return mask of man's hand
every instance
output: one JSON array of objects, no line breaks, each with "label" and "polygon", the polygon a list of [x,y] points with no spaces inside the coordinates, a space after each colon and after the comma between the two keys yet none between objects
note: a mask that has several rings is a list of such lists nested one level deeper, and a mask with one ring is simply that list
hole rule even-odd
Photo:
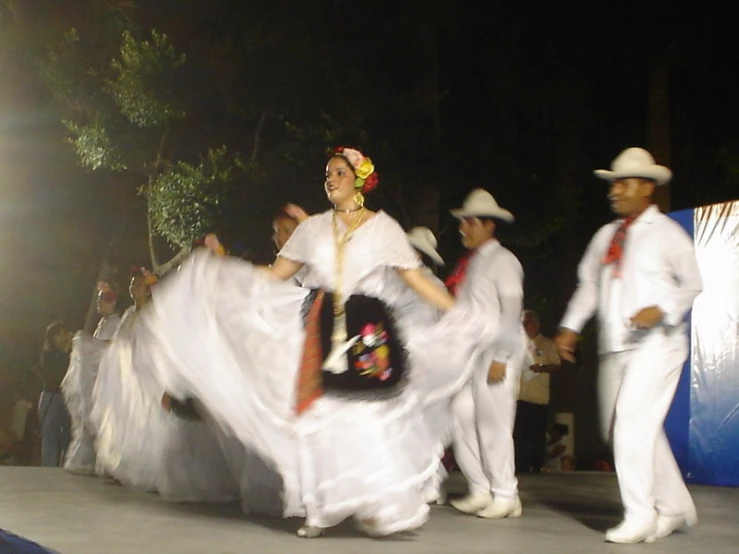
[{"label": "man's hand", "polygon": [[575,362],[574,352],[577,343],[578,335],[577,333],[569,329],[561,328],[555,337],[554,340],[559,356],[563,359],[573,363]]},{"label": "man's hand", "polygon": [[504,379],[506,374],[506,364],[501,362],[497,362],[493,361],[489,368],[487,380],[488,384],[498,383]]},{"label": "man's hand", "polygon": [[286,213],[300,223],[301,223],[309,218],[309,216],[305,210],[301,207],[295,204],[290,203],[286,205],[284,209]]},{"label": "man's hand", "polygon": [[631,323],[634,328],[642,330],[651,329],[661,321],[665,314],[658,306],[651,306],[641,310],[636,314],[630,318]]},{"label": "man's hand", "polygon": [[542,373],[543,371],[544,366],[537,364],[535,364],[530,366],[530,371],[537,373]]}]

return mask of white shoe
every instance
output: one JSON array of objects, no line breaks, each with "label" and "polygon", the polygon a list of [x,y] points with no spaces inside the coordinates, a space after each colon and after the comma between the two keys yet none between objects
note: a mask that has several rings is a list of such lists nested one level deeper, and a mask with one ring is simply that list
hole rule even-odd
[{"label": "white shoe", "polygon": [[301,538],[316,538],[321,536],[323,532],[322,528],[311,526],[306,524],[301,527],[297,532],[297,536]]},{"label": "white shoe", "polygon": [[517,497],[514,499],[509,499],[495,498],[492,504],[476,513],[478,517],[489,519],[516,518],[520,517],[522,514],[522,505],[519,498]]},{"label": "white shoe", "polygon": [[477,513],[493,504],[493,498],[491,493],[472,493],[461,499],[453,500],[450,503],[454,508],[464,513],[472,515]]},{"label": "white shoe", "polygon": [[657,521],[657,528],[653,538],[665,538],[677,530],[684,528],[686,529],[695,526],[698,521],[697,513],[694,507],[690,510],[680,515],[675,516],[659,515]]},{"label": "white shoe", "polygon": [[654,522],[645,524],[643,523],[636,523],[625,521],[621,522],[618,526],[608,530],[605,534],[605,542],[624,544],[633,544],[643,542],[654,543],[657,526],[656,519]]}]

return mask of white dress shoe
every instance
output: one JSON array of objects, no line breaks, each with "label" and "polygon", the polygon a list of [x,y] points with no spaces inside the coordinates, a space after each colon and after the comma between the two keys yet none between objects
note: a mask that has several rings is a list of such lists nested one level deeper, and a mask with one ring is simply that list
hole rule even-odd
[{"label": "white dress shoe", "polygon": [[656,520],[651,523],[639,523],[624,521],[617,526],[607,531],[605,535],[605,542],[624,544],[633,544],[643,542],[654,542],[657,528]]},{"label": "white dress shoe", "polygon": [[297,536],[301,538],[315,538],[320,537],[323,532],[323,529],[318,527],[307,525],[303,525],[297,532]]},{"label": "white dress shoe", "polygon": [[522,514],[522,505],[519,498],[517,497],[514,499],[509,499],[495,498],[492,504],[476,513],[478,517],[489,519],[516,518],[520,517]]},{"label": "white dress shoe", "polygon": [[456,509],[467,514],[476,514],[493,504],[493,498],[491,493],[472,493],[461,499],[453,500],[449,503]]},{"label": "white dress shoe", "polygon": [[657,528],[654,537],[657,538],[665,538],[677,530],[690,528],[697,524],[698,519],[696,510],[693,508],[685,513],[677,516],[659,515],[657,521]]}]

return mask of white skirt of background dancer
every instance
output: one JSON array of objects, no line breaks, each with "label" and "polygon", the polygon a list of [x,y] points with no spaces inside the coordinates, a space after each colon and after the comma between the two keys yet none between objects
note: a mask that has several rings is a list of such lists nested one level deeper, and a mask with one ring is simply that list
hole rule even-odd
[{"label": "white skirt of background dancer", "polygon": [[166,389],[158,382],[148,353],[152,347],[152,339],[140,322],[140,313],[131,307],[124,315],[119,329],[102,356],[97,379],[92,396],[91,420],[96,436],[96,453],[101,470],[126,486],[142,491],[159,492],[166,500],[179,501],[226,502],[238,497],[238,489],[219,446],[216,436],[204,421],[183,420],[164,410],[160,402]]},{"label": "white skirt of background dancer", "polygon": [[109,341],[114,335],[122,319],[117,313],[102,318],[93,336],[79,331],[74,338],[69,367],[61,386],[67,408],[70,414],[72,439],[65,455],[64,468],[72,472],[84,474],[94,474],[96,462],[94,444],[95,437],[90,420],[92,395],[97,376],[100,359]]},{"label": "white skirt of background dancer", "polygon": [[[391,307],[409,355],[410,382],[398,397],[375,401],[350,399],[326,394],[298,418],[295,414],[295,394],[305,333],[301,313],[308,291],[288,283],[276,282],[244,260],[217,257],[204,250],[196,251],[175,274],[166,278],[154,290],[153,309],[144,314],[147,325],[157,337],[158,350],[155,364],[168,391],[178,398],[197,396],[225,432],[235,435],[246,448],[256,452],[275,472],[283,503],[283,516],[306,515],[310,526],[330,527],[351,516],[361,520],[372,520],[374,533],[387,534],[419,527],[428,517],[427,501],[437,493],[444,434],[426,415],[432,404],[445,404],[468,377],[473,337],[493,337],[495,324],[466,306],[453,309],[439,320],[409,326],[396,310],[406,290],[392,267],[419,267],[419,262],[396,223],[380,213],[356,231],[349,246],[365,253],[368,243],[393,226],[404,257],[388,251],[389,260],[375,260],[372,267],[364,267],[348,292],[378,297]],[[306,278],[307,286],[316,286],[313,267]]]}]

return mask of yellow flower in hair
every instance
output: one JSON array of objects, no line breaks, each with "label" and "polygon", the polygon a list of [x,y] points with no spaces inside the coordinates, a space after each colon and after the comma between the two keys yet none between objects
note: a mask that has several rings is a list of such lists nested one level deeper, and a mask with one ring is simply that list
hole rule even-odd
[{"label": "yellow flower in hair", "polygon": [[370,159],[371,158],[364,158],[361,164],[355,169],[355,173],[357,177],[363,180],[367,179],[375,170],[375,168]]}]

